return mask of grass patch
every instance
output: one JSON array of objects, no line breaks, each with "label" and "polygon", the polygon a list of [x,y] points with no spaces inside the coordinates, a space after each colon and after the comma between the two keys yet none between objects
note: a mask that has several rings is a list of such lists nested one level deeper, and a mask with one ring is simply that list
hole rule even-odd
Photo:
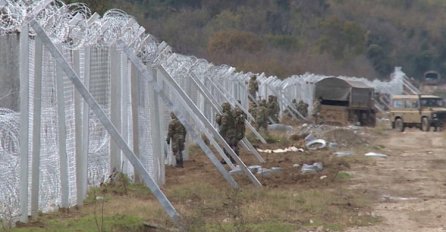
[{"label": "grass patch", "polygon": [[[285,171],[276,179],[271,177],[268,182],[267,178],[261,180],[265,187],[259,189],[251,186],[248,181],[239,176],[235,177],[243,188],[233,189],[228,186],[221,177],[215,177],[215,170],[209,169],[198,160],[193,160],[195,165],[183,170],[172,169],[170,175],[176,175],[162,189],[182,217],[184,228],[188,231],[303,231],[316,229],[322,227],[331,231],[342,231],[351,226],[367,226],[378,221],[376,217],[368,216],[370,199],[365,193],[342,187],[352,176],[344,170],[354,163],[366,164],[371,161],[364,156],[362,151],[357,155],[339,158],[329,156],[330,151],[323,150],[316,152],[290,156],[286,154],[269,154],[268,165],[283,167]],[[174,228],[173,224],[158,202],[145,186],[131,183],[124,177],[118,176],[114,182],[90,190],[85,206],[75,215],[63,215],[43,216],[40,220],[40,226],[31,226],[17,229],[33,229],[21,231],[60,231],[55,228],[71,228],[66,231],[97,231],[97,217],[103,218],[104,231],[138,231],[143,220],[167,228]],[[322,161],[325,165],[322,173],[303,175],[292,164],[310,163],[315,161]],[[285,147],[291,144],[285,135],[270,133],[266,139],[275,142],[274,147]],[[198,146],[191,146],[189,151],[192,156],[200,152]],[[324,180],[320,179],[320,175],[328,175]],[[85,225],[92,230],[83,230]],[[99,213],[103,207],[103,213]]]},{"label": "grass patch", "polygon": [[290,146],[292,143],[285,133],[278,133],[270,132],[262,135],[267,143],[270,144],[275,144],[277,147],[282,148],[288,146]]},{"label": "grass patch", "polygon": [[[217,186],[204,182],[189,181],[168,187],[165,192],[183,218],[183,224],[187,231],[293,231],[321,227],[335,231],[341,231],[351,226],[365,226],[375,223],[378,219],[358,212],[367,212],[370,203],[366,195],[348,189],[318,188],[309,188],[305,186],[290,186],[286,188],[273,188],[265,187],[261,189],[247,186],[242,189],[231,189],[225,185]],[[89,197],[91,202],[78,212],[50,214],[41,217],[38,224],[20,228],[15,228],[14,231],[24,232],[57,231],[137,231],[142,231],[143,220],[169,228],[173,227],[167,215],[163,211],[156,200],[151,197],[142,198],[134,197],[139,195],[141,191],[140,187],[130,184],[127,189],[127,195],[122,195],[106,192],[103,202],[103,215],[100,211],[102,207],[97,198]],[[339,172],[337,178],[344,179],[351,178],[347,172]],[[103,230],[98,229],[98,225],[102,225]],[[96,189],[96,193],[100,190]]]},{"label": "grass patch", "polygon": [[344,181],[348,180],[352,178],[352,175],[351,174],[347,172],[341,172],[343,171],[339,172],[336,175],[336,180]]},{"label": "grass patch", "polygon": [[[279,189],[265,188],[259,189],[250,187],[237,190],[227,189],[217,189],[202,183],[194,185],[189,183],[188,186],[175,186],[175,190],[169,193],[169,197],[175,200],[179,210],[185,217],[185,224],[188,231],[293,231],[318,225],[336,231],[340,231],[365,220],[358,217],[359,210],[366,210],[370,203],[365,196],[345,189],[341,191],[334,191],[326,189]],[[341,172],[340,178],[350,178],[347,173]],[[313,224],[309,223],[314,220]]]},{"label": "grass patch", "polygon": [[[143,232],[144,230],[143,220],[140,218],[128,215],[118,215],[111,216],[106,216],[103,218],[95,218],[94,216],[90,215],[78,218],[60,218],[42,221],[40,227],[30,227],[14,228],[13,231],[16,232],[70,232],[78,231],[87,232],[110,231],[117,232]],[[103,224],[97,223],[97,220],[103,220]]]}]

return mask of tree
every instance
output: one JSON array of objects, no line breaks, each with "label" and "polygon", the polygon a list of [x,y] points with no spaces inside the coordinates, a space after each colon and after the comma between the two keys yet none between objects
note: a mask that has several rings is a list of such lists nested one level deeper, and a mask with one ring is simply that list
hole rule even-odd
[{"label": "tree", "polygon": [[392,70],[392,66],[389,58],[382,47],[380,45],[374,44],[370,44],[367,50],[367,58],[371,61],[374,68],[378,73],[384,76],[387,76]]},{"label": "tree", "polygon": [[365,32],[359,25],[353,22],[349,21],[342,21],[335,17],[322,21],[320,25],[322,29],[322,35],[318,42],[319,42],[320,50],[323,53],[328,53],[332,55],[336,58],[347,58],[351,56],[355,56],[360,54],[364,51],[365,45],[365,38],[366,40]]}]

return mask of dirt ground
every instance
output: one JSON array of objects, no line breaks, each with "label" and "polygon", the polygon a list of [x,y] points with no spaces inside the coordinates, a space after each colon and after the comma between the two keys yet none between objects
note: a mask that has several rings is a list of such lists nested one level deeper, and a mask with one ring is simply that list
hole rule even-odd
[{"label": "dirt ground", "polygon": [[353,175],[351,188],[373,192],[376,197],[372,213],[382,218],[382,222],[370,227],[361,227],[349,229],[348,232],[368,232],[381,231],[404,232],[410,231],[431,232],[446,231],[446,140],[444,132],[423,132],[417,129],[409,129],[402,133],[392,131],[375,141],[383,147],[381,153],[387,154],[388,158],[376,158],[376,164],[369,166],[354,166],[351,171]]},{"label": "dirt ground", "polygon": [[[354,151],[353,157],[346,162],[333,156],[333,150],[323,150],[298,154],[261,154],[268,161],[262,166],[268,168],[276,166],[284,168],[286,174],[273,175],[272,177],[258,177],[264,186],[275,188],[284,188],[288,187],[299,188],[307,187],[314,188],[331,188],[340,183],[333,181],[339,171],[345,171],[351,174],[352,178],[347,182],[347,188],[367,194],[372,200],[372,208],[369,213],[380,221],[370,226],[362,226],[345,230],[349,232],[379,232],[383,231],[400,232],[414,231],[429,232],[446,232],[446,132],[423,132],[418,129],[407,129],[402,133],[386,129],[382,131],[369,131],[360,129],[357,134],[345,133],[350,130],[338,130],[330,131],[327,136],[338,141],[338,150],[348,150],[353,145],[361,149]],[[168,168],[167,185],[189,181],[196,179],[203,179],[216,185],[225,184],[225,180],[221,177],[205,156],[201,155],[187,162],[184,169]],[[311,161],[322,161],[324,165],[324,171],[315,175],[302,175],[294,165],[313,162]],[[364,157],[364,152],[373,151],[387,155],[386,158]],[[248,165],[256,163],[252,155],[242,153],[241,157]],[[249,181],[245,178],[235,178],[243,186],[250,185]],[[302,146],[302,142],[279,144],[285,146],[294,145],[298,147]],[[268,145],[259,147],[263,149],[273,148]],[[321,176],[327,176],[325,180],[321,182]]]}]

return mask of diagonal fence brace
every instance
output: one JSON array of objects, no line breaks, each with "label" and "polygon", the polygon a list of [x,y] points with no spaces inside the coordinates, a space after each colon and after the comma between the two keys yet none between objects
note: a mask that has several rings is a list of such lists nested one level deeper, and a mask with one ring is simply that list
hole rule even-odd
[{"label": "diagonal fence brace", "polygon": [[100,121],[109,134],[112,139],[123,152],[134,167],[136,171],[140,173],[145,183],[157,199],[161,204],[163,208],[176,224],[181,227],[181,217],[162,191],[146,170],[137,156],[133,152],[119,133],[105,113],[79,78],[60,51],[56,47],[43,29],[36,20],[32,20],[30,24],[51,54],[55,59],[57,63],[65,73],[70,81],[72,82],[76,89]]}]

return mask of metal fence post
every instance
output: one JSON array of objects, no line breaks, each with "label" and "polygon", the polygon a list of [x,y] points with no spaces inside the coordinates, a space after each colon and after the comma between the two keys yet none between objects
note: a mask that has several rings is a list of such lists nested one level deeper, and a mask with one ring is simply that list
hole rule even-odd
[{"label": "metal fence post", "polygon": [[21,28],[20,39],[20,51],[19,58],[20,66],[19,64],[20,78],[20,213],[20,221],[26,223],[28,220],[28,186],[29,172],[28,168],[29,138],[29,68],[29,39],[28,35],[29,27],[27,23]]},{"label": "metal fence post", "polygon": [[32,162],[31,201],[31,216],[36,217],[38,212],[39,198],[40,174],[40,167],[41,127],[41,104],[42,76],[42,66],[43,46],[40,39],[36,37],[35,46],[35,55],[34,59],[35,63],[34,90],[34,100],[33,125],[32,148]]}]

